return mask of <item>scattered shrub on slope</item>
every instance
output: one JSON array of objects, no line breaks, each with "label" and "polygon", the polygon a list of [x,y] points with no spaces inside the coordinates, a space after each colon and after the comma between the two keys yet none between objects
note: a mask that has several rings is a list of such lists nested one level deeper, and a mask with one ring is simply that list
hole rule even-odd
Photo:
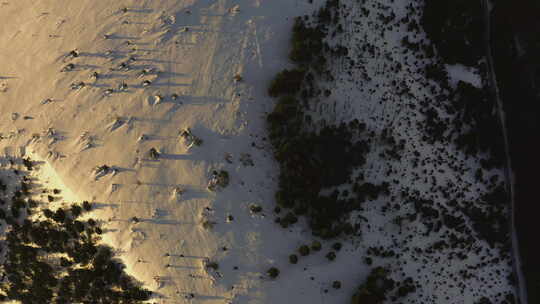
[{"label": "scattered shrub on slope", "polygon": [[[37,208],[38,204],[24,194],[15,201],[4,198],[7,203],[0,207],[0,213],[4,215],[4,221],[0,220],[0,224],[11,226],[5,240],[0,242],[0,252],[6,251],[6,259],[0,272],[0,277],[5,278],[0,284],[0,301],[17,300],[24,304],[37,303],[142,303],[150,298],[151,292],[143,288],[140,283],[123,271],[124,266],[122,262],[114,257],[112,248],[98,243],[101,230],[93,218],[86,221],[76,219],[84,212],[80,205],[73,205],[69,210],[60,208],[55,211]],[[10,206],[18,211],[17,217],[13,217],[5,212]],[[36,214],[40,213],[44,216],[23,218],[23,215]],[[89,210],[91,205],[85,201],[84,210]]]}]

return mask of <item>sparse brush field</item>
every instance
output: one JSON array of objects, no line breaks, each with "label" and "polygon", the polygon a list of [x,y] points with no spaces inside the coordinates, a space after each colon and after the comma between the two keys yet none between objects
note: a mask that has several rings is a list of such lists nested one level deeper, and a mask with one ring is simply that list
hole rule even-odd
[{"label": "sparse brush field", "polygon": [[[289,58],[296,66],[278,73],[269,85],[268,94],[276,99],[274,109],[267,117],[267,125],[274,156],[280,165],[279,188],[274,197],[279,211],[275,221],[286,229],[305,217],[313,235],[325,239],[348,237],[357,243],[374,232],[370,211],[379,210],[390,224],[380,226],[379,232],[392,237],[392,243],[368,248],[365,262],[371,266],[373,257],[382,258],[372,273],[353,296],[351,303],[385,303],[390,300],[405,303],[425,302],[430,292],[422,292],[423,282],[433,286],[447,286],[441,281],[458,279],[461,293],[468,289],[474,294],[465,301],[473,303],[514,303],[514,295],[510,288],[494,297],[493,302],[480,290],[465,283],[474,277],[467,270],[443,269],[432,272],[436,277],[430,282],[403,271],[406,257],[426,266],[443,261],[439,255],[447,255],[444,261],[455,261],[477,271],[498,264],[505,269],[507,286],[513,285],[509,216],[510,202],[501,173],[505,161],[501,127],[494,112],[495,102],[489,91],[485,73],[482,11],[479,2],[460,1],[450,4],[435,1],[406,4],[398,14],[389,6],[368,1],[357,4],[336,0],[329,0],[311,16],[296,17],[293,26]],[[471,83],[449,74],[448,66],[458,64],[472,68],[481,82]],[[351,119],[348,112],[355,108],[368,109],[371,103],[378,103],[384,110],[372,116],[361,113]],[[297,254],[289,255],[289,263],[296,264],[300,258],[310,254],[310,247],[301,245]],[[394,46],[364,38],[379,32],[382,40],[397,40]],[[452,178],[454,174],[474,176],[472,182]],[[472,252],[487,262],[469,264]],[[358,21],[375,13],[379,23]],[[325,256],[330,260],[337,258],[334,251]],[[377,63],[376,70],[370,70],[374,58]],[[395,34],[402,28],[409,30],[403,34]],[[359,94],[348,94],[342,87]],[[417,236],[402,237],[415,231]],[[373,167],[382,168],[374,175]],[[497,271],[489,276],[501,274]]]}]

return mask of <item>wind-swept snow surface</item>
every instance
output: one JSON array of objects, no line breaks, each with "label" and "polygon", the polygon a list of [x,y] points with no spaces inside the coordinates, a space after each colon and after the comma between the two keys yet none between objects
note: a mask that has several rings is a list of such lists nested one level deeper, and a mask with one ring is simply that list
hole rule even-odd
[{"label": "wind-swept snow surface", "polygon": [[[407,248],[396,257],[376,258],[374,264],[392,267],[396,281],[412,276],[418,290],[402,301],[409,303],[472,303],[483,296],[495,298],[512,290],[507,277],[512,268],[505,259],[493,262],[498,251],[477,240],[468,256],[453,260],[450,252],[432,255],[422,251],[439,241],[438,236],[424,236],[425,226],[417,221],[398,227],[381,209],[388,201],[370,201],[362,215],[370,220],[361,239],[344,244],[335,262],[323,258],[330,246],[292,266],[287,257],[313,238],[303,222],[286,231],[275,224],[272,210],[277,171],[265,133],[265,114],[272,109],[273,102],[265,93],[272,75],[289,65],[287,56],[292,18],[317,10],[322,1],[207,0],[171,1],[10,0],[0,3],[0,84],[0,147],[5,155],[21,155],[22,148],[46,159],[63,184],[81,200],[96,202],[95,216],[107,222],[104,240],[120,251],[129,272],[158,294],[157,303],[346,303],[372,267],[363,263],[368,247]],[[344,27],[348,38],[340,42],[351,49],[350,57],[359,58],[352,75],[339,74],[349,62],[334,63],[331,102],[321,105],[315,120],[339,121],[360,118],[377,133],[390,128],[396,138],[406,140],[404,159],[398,162],[381,162],[377,148],[369,158],[366,174],[379,183],[392,171],[414,191],[446,208],[446,200],[434,192],[430,174],[458,188],[485,188],[475,183],[472,169],[462,174],[463,166],[475,168],[479,165],[450,147],[424,143],[415,122],[421,118],[418,110],[432,93],[416,73],[406,68],[395,74],[386,64],[414,65],[413,55],[404,55],[401,43],[405,27],[381,33],[382,22],[377,14],[392,11],[401,19],[410,0],[384,5],[376,1],[342,1],[351,10]],[[222,170],[228,172],[228,184],[212,191],[207,188]],[[277,279],[270,279],[265,272],[272,266],[280,269]],[[409,87],[409,93],[399,97],[400,85]],[[465,195],[472,202],[477,199],[475,189]],[[342,289],[332,289],[332,281],[341,280]],[[254,204],[262,207],[262,212],[252,212]],[[360,6],[373,13],[361,15]],[[374,46],[368,51],[361,44]],[[408,204],[401,212],[410,212]]]}]

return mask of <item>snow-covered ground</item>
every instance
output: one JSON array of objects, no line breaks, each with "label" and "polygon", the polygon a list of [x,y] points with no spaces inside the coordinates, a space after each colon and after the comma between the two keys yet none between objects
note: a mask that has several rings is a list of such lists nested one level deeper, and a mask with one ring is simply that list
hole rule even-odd
[{"label": "snow-covered ground", "polygon": [[[7,0],[0,3],[0,63],[0,125],[2,154],[18,156],[31,153],[47,162],[40,172],[61,185],[65,194],[70,190],[77,199],[95,201],[99,209],[92,214],[105,222],[104,240],[119,250],[129,272],[159,294],[159,303],[348,303],[357,285],[366,277],[371,267],[362,263],[369,246],[401,248],[426,247],[438,238],[423,236],[421,223],[403,224],[402,230],[391,222],[394,217],[379,211],[389,197],[367,204],[363,215],[370,219],[360,240],[346,243],[333,263],[324,258],[330,244],[325,244],[322,251],[301,259],[297,265],[289,265],[288,258],[300,245],[314,240],[303,222],[286,231],[274,223],[273,200],[278,170],[265,139],[264,120],[274,101],[266,96],[267,85],[276,72],[291,65],[286,61],[292,18],[314,11],[322,1],[208,0],[99,1]],[[332,106],[319,109],[326,120],[337,121],[360,118],[378,133],[388,127],[396,138],[407,140],[401,162],[381,161],[377,148],[369,155],[366,173],[374,182],[385,181],[392,170],[401,183],[443,204],[445,199],[435,194],[430,175],[437,176],[437,184],[454,184],[459,189],[484,187],[474,183],[474,171],[479,165],[451,147],[424,143],[416,123],[422,117],[417,108],[432,95],[421,76],[407,66],[414,66],[414,55],[404,55],[401,40],[405,27],[381,34],[382,22],[376,17],[382,1],[367,1],[366,7],[373,12],[370,17],[362,16],[357,2],[352,0],[342,43],[351,49],[350,57],[359,59],[351,77],[343,72],[348,62],[333,63],[337,81],[330,83]],[[489,297],[512,290],[506,276],[512,269],[504,260],[473,271],[475,278],[465,281],[454,275],[482,261],[482,255],[498,255],[479,240],[466,260],[451,260],[447,254],[426,257],[405,249],[398,258],[375,259],[375,265],[391,266],[396,281],[412,275],[420,288],[406,300],[418,303],[472,303],[482,295]],[[213,170],[228,170],[231,184],[217,193],[206,190]],[[186,127],[203,140],[203,145],[188,147],[179,135]],[[390,5],[400,19],[409,1],[397,1]],[[273,265],[282,271],[276,280],[269,280],[264,272]],[[113,167],[115,172],[96,177],[95,167],[105,165]],[[219,262],[218,273],[206,271],[205,260]],[[367,55],[360,50],[363,43],[375,45],[375,52]],[[152,160],[147,152],[153,147],[161,153],[159,160]],[[252,214],[249,208],[253,203],[263,207],[262,213]],[[478,85],[478,77],[469,71],[463,77]],[[410,88],[409,95],[399,96],[402,81]],[[389,67],[399,62],[405,67],[398,72],[390,72]],[[331,288],[333,280],[340,280],[344,286],[338,290]],[[415,168],[410,164],[417,158],[428,161]],[[471,190],[466,198],[474,201],[476,192]],[[240,160],[251,157],[254,167]],[[473,168],[463,173],[459,171],[463,166]],[[400,213],[411,211],[405,204]],[[371,81],[360,81],[365,73]],[[67,54],[76,49],[76,58]]]}]

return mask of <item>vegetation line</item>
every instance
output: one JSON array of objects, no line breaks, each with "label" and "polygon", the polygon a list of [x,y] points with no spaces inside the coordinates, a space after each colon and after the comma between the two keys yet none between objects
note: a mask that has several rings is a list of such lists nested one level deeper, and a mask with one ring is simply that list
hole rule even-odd
[{"label": "vegetation line", "polygon": [[512,249],[513,267],[517,277],[517,290],[520,303],[527,304],[527,288],[525,283],[524,275],[521,269],[521,260],[518,240],[515,227],[515,183],[513,175],[512,165],[509,147],[508,133],[506,123],[506,119],[502,103],[499,92],[494,66],[491,47],[491,19],[489,9],[488,0],[479,0],[481,1],[485,22],[484,38],[486,47],[486,51],[488,75],[491,84],[492,94],[496,102],[496,106],[504,143],[506,165],[504,169],[508,195],[510,200],[510,230],[512,245]]}]

